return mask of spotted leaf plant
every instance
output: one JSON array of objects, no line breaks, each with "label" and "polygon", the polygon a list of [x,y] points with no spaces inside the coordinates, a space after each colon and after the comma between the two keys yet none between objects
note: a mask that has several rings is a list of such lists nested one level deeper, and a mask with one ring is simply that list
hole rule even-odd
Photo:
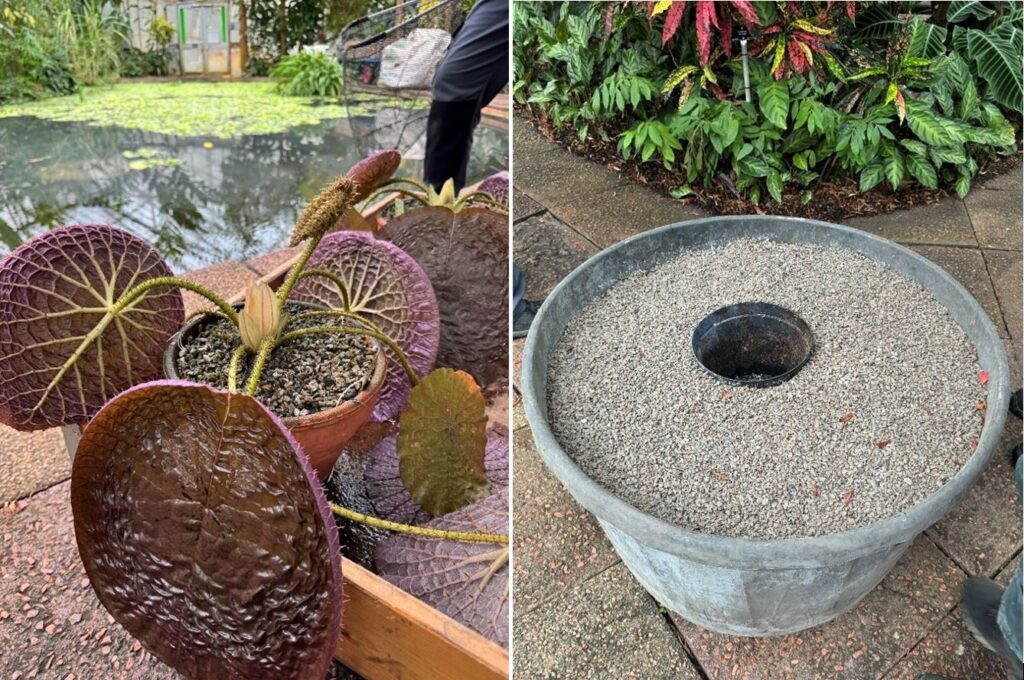
[{"label": "spotted leaf plant", "polygon": [[[491,583],[507,576],[507,520],[482,522],[504,491],[486,476],[483,398],[475,379],[461,370],[433,370],[441,336],[438,305],[431,278],[414,256],[367,231],[326,232],[353,223],[353,206],[371,196],[397,169],[401,157],[389,150],[362,161],[313,199],[296,223],[291,243],[304,247],[276,292],[264,284],[251,285],[240,311],[202,285],[174,276],[150,244],[108,225],[75,225],[53,230],[22,245],[0,262],[0,422],[23,431],[70,425],[84,428],[72,465],[71,498],[77,544],[92,585],[107,610],[160,659],[187,677],[324,677],[340,634],[342,580],[337,533],[330,513],[437,544],[435,549],[468,543],[493,546],[471,558],[471,564],[486,563],[487,612],[499,611],[505,592]],[[370,516],[327,502],[317,477],[288,426],[255,397],[269,356],[291,341],[310,334],[351,334],[379,342],[390,370],[376,417],[400,420],[401,479],[411,494],[431,516],[423,527]],[[227,388],[163,378],[162,360],[168,343],[185,321],[182,290],[192,291],[212,303],[212,313],[230,322],[238,336],[225,377]],[[462,619],[500,641],[485,613]],[[288,301],[318,302],[321,308],[285,315]],[[488,500],[487,512],[466,509]],[[389,565],[402,550],[388,548]],[[446,432],[460,434],[446,446]],[[472,522],[453,516],[464,511]]]}]

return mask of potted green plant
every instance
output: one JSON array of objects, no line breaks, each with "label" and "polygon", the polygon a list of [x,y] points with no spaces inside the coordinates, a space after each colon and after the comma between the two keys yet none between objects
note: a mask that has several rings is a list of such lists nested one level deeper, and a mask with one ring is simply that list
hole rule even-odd
[{"label": "potted green plant", "polygon": [[[432,543],[438,551],[451,540],[480,547],[488,584],[498,572],[507,580],[507,503],[500,488],[493,489],[484,469],[486,419],[481,389],[467,372],[433,366],[441,330],[432,284],[418,265],[397,246],[367,233],[327,233],[394,172],[400,160],[396,152],[381,152],[361,162],[312,201],[295,225],[293,244],[303,244],[301,254],[277,291],[254,284],[243,307],[234,306],[204,287],[174,276],[152,247],[128,233],[105,225],[76,225],[48,232],[15,249],[0,265],[0,422],[24,430],[73,425],[84,427],[73,464],[71,492],[77,544],[96,594],[113,616],[156,656],[187,676],[314,677],[325,673],[340,635],[341,580],[338,538],[330,513]],[[358,403],[356,420],[400,418],[396,451],[402,482],[412,501],[436,517],[417,526],[374,517],[327,502],[302,443],[302,417],[276,412],[262,400],[273,401],[275,389],[266,378],[276,359],[307,337],[352,340],[327,350],[330,359],[345,356],[332,398]],[[182,354],[203,331],[223,342],[203,366],[220,377],[207,381],[174,379],[183,376]],[[185,332],[181,289],[193,291],[214,304]],[[507,596],[500,586],[484,599],[493,607],[507,607]],[[399,564],[409,553],[401,544],[388,550],[390,563]],[[338,428],[326,440],[346,435]]]}]

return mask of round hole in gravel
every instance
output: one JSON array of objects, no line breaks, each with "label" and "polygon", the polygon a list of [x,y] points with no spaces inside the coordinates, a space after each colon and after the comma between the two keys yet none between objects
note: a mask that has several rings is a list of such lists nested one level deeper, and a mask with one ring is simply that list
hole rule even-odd
[{"label": "round hole in gravel", "polygon": [[692,339],[692,348],[694,356],[703,368],[717,378],[727,383],[755,387],[769,387],[781,384],[796,374],[807,362],[813,349],[813,334],[804,320],[785,307],[763,302],[742,302],[724,306],[703,318],[695,328]]}]

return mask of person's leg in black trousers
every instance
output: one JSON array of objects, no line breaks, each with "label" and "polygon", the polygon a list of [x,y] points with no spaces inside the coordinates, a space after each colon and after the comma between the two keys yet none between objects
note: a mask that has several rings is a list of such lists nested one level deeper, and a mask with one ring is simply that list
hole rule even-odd
[{"label": "person's leg in black trousers", "polygon": [[509,0],[477,0],[465,22],[454,38],[445,57],[439,66],[432,87],[432,99],[428,121],[424,176],[424,181],[438,191],[446,180],[454,178],[456,193],[464,187],[474,130],[479,122],[482,110],[508,83]]}]

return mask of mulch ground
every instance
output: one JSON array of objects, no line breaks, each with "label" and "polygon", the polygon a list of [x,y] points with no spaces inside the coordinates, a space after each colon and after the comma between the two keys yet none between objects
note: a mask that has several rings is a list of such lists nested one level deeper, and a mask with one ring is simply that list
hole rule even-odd
[{"label": "mulch ground", "polygon": [[[856,181],[849,178],[838,178],[811,185],[813,196],[805,205],[799,200],[806,189],[802,187],[783,192],[783,200],[780,205],[768,196],[762,196],[761,204],[755,204],[743,195],[737,195],[721,178],[707,188],[690,184],[694,194],[679,200],[683,204],[695,206],[712,215],[769,214],[833,221],[847,218],[883,214],[898,210],[937,203],[941,198],[956,195],[950,190],[942,189],[932,190],[913,184],[894,192],[881,185],[865,193],[860,192]],[[516,114],[531,121],[544,136],[580,156],[611,169],[633,182],[648,186],[666,195],[681,185],[688,183],[685,171],[679,167],[669,170],[658,163],[623,159],[614,142],[591,138],[581,141],[571,129],[556,130],[544,114],[530,107],[515,104]],[[974,184],[980,184],[1019,165],[1020,157],[1015,155],[982,162]]]}]

